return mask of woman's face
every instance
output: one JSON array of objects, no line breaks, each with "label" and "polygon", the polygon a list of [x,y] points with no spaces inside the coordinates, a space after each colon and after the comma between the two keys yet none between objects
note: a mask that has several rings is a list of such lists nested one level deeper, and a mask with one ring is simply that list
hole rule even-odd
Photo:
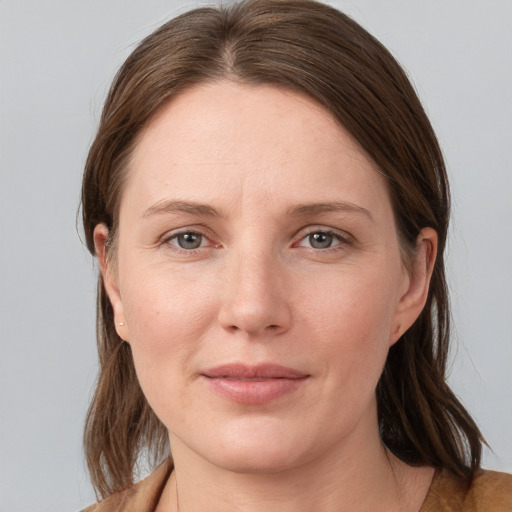
[{"label": "woman's face", "polygon": [[[275,471],[303,464],[348,445],[359,446],[370,436],[378,436],[374,392],[390,346],[415,319],[424,301],[425,283],[409,275],[402,263],[391,204],[384,180],[372,162],[326,111],[305,96],[267,86],[249,87],[225,81],[191,88],[162,109],[142,134],[130,164],[120,206],[116,267],[102,265],[117,324],[119,335],[130,343],[140,384],[153,410],[169,430],[172,450],[189,453],[218,466],[238,471]],[[101,259],[106,232],[101,225],[94,232]]]}]

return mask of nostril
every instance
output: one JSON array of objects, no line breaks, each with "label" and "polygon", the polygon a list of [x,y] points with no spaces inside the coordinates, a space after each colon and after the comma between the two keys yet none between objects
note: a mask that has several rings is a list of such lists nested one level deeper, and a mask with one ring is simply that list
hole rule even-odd
[{"label": "nostril", "polygon": [[[278,331],[280,330],[280,326],[276,324],[270,324],[272,325],[268,325],[265,329],[268,331],[274,331],[272,332]],[[235,332],[243,329],[236,325],[231,325],[227,327],[228,330],[234,333]]]}]

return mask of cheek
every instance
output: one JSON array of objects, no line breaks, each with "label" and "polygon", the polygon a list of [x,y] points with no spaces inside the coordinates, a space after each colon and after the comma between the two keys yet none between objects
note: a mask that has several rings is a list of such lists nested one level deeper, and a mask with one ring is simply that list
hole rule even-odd
[{"label": "cheek", "polygon": [[305,312],[309,311],[308,318],[318,326],[322,326],[330,332],[330,337],[343,333],[356,344],[378,342],[387,337],[398,302],[398,279],[392,272],[380,273],[378,268],[372,269],[363,268],[326,276],[322,279],[316,278],[315,285],[316,293],[308,293],[303,289],[303,304],[300,309]]},{"label": "cheek", "polygon": [[389,339],[393,321],[393,316],[397,302],[397,294],[389,279],[376,273],[359,272],[336,279],[331,279],[325,283],[325,293],[313,301],[310,295],[300,309],[308,312],[304,318],[305,330],[314,336],[317,354],[323,362],[328,373],[333,387],[348,387],[353,390],[361,389],[366,392],[373,391],[384,365],[389,347]]},{"label": "cheek", "polygon": [[191,280],[178,273],[143,271],[132,274],[138,277],[125,285],[123,292],[123,301],[126,317],[130,330],[130,342],[138,378],[146,395],[149,400],[165,384],[171,385],[179,376],[192,371],[191,364],[204,336],[215,317],[215,308],[208,289],[200,278]]},{"label": "cheek", "polygon": [[200,274],[190,277],[181,272],[146,268],[139,271],[131,271],[132,278],[123,288],[122,298],[130,328],[131,342],[138,344],[143,341],[155,346],[160,342],[166,347],[175,335],[182,336],[201,328],[202,324],[210,317],[209,311],[211,304],[209,289]]}]

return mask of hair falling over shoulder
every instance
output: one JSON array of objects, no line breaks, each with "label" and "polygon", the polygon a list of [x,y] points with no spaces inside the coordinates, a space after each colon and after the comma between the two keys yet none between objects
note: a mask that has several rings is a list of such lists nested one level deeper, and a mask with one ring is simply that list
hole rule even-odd
[{"label": "hair falling over shoulder", "polygon": [[[405,260],[410,255],[422,227],[435,228],[439,238],[439,249],[427,303],[418,320],[391,349],[377,389],[379,426],[383,441],[396,456],[411,464],[443,467],[469,480],[479,466],[483,439],[476,424],[446,383],[446,371],[450,333],[450,315],[443,256],[449,220],[449,188],[442,154],[430,123],[407,76],[388,51],[352,19],[332,7],[310,0],[247,0],[227,6],[198,8],[170,20],[141,42],[119,70],[107,97],[97,133],[87,158],[82,189],[82,214],[88,249],[94,254],[93,230],[102,222],[109,228],[109,250],[115,254],[117,217],[125,170],[140,131],[163,105],[182,91],[197,84],[224,78],[248,84],[269,84],[305,93],[333,114],[373,160],[387,180]],[[100,369],[95,392],[87,417],[84,438],[85,450],[92,481],[98,494],[103,497],[132,485],[137,462],[143,453],[155,462],[168,454],[167,432],[147,403],[138,382],[129,345],[120,339],[115,329],[112,309],[100,277],[98,285],[97,332]]]}]

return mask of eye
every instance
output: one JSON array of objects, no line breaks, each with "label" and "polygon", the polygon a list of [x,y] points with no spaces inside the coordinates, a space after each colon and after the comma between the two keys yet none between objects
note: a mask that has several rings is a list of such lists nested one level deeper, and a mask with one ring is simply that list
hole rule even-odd
[{"label": "eye", "polygon": [[322,250],[333,248],[340,244],[344,242],[348,243],[347,239],[341,235],[331,231],[317,230],[312,232],[311,232],[301,239],[297,245],[301,247],[308,247],[313,249]]},{"label": "eye", "polygon": [[333,235],[329,233],[320,232],[310,234],[307,238],[309,243],[313,248],[318,249],[325,249],[331,247],[334,239]]},{"label": "eye", "polygon": [[200,233],[190,231],[182,232],[174,235],[168,239],[168,243],[177,247],[183,250],[194,250],[203,247],[207,244],[207,238]]}]

